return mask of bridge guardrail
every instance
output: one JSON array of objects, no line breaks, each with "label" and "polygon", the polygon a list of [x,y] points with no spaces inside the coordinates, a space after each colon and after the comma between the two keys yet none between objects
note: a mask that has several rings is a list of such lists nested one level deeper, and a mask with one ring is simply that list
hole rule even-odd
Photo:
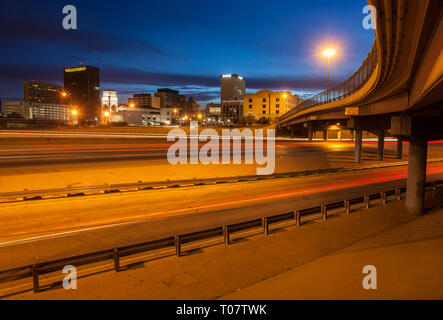
[{"label": "bridge guardrail", "polygon": [[[284,227],[290,226],[286,223],[291,221],[291,225],[302,226],[304,218],[309,217],[309,220],[321,219],[326,220],[333,209],[336,214],[345,213],[350,214],[358,209],[369,208],[375,199],[384,207],[391,196],[391,201],[401,200],[401,195],[406,192],[406,187],[398,187],[380,193],[368,194],[356,198],[328,203],[318,206],[286,212],[233,224],[181,235],[176,235],[161,239],[97,252],[51,261],[0,271],[0,283],[10,282],[21,279],[32,277],[33,289],[37,294],[40,290],[39,276],[61,270],[67,265],[81,266],[107,260],[113,261],[115,272],[121,272],[121,258],[140,253],[161,249],[170,249],[179,258],[183,253],[183,246],[196,243],[212,238],[223,237],[223,242],[227,245],[232,244],[232,236],[249,230],[262,228],[264,234],[268,236],[271,226],[285,223]],[[443,190],[443,180],[426,184],[426,190],[431,192],[432,201],[435,203],[438,190]]]},{"label": "bridge guardrail", "polygon": [[374,71],[378,61],[377,48],[374,42],[374,45],[358,71],[353,74],[350,78],[334,87],[320,93],[302,102],[301,104],[279,118],[279,123],[283,122],[287,119],[299,112],[313,107],[341,100],[353,94],[365,84]]}]

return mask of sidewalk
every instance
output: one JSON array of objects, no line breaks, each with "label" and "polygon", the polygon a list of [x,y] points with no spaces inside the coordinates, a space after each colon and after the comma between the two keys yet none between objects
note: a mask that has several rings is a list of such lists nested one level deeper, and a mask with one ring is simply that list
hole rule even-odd
[{"label": "sidewalk", "polygon": [[[189,252],[180,258],[171,257],[132,264],[126,271],[116,273],[110,269],[78,279],[78,290],[68,291],[58,288],[44,291],[36,295],[29,291],[9,298],[14,299],[217,299],[296,299],[326,298],[337,299],[420,298],[443,299],[443,263],[442,259],[443,231],[443,209],[422,217],[410,216],[403,211],[404,201],[389,204],[386,208],[375,208],[356,212],[351,215],[336,216],[325,222],[320,221],[276,231],[267,236],[261,235],[237,240],[230,246],[219,245]],[[377,291],[363,291],[362,286],[362,267],[369,264],[376,265],[379,274]]]},{"label": "sidewalk", "polygon": [[[358,242],[344,249],[243,289],[235,293],[222,297],[227,300],[249,300],[263,299],[267,300],[328,299],[443,299],[443,209],[430,215],[380,234]],[[376,267],[377,273],[377,290],[363,290],[362,281],[365,276],[362,272],[364,265],[372,265]]]}]

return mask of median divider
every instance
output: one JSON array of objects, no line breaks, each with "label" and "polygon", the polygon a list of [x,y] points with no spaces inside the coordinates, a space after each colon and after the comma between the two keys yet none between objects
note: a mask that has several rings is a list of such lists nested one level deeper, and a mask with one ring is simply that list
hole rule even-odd
[{"label": "median divider", "polygon": [[[278,179],[285,179],[311,175],[316,175],[367,170],[393,167],[406,166],[408,162],[404,161],[403,162],[387,163],[378,164],[347,168],[337,168],[310,170],[296,172],[278,173],[267,176],[260,176],[254,175],[230,177],[222,177],[199,179],[194,179],[171,181],[172,180],[149,182],[139,181],[135,183],[109,184],[88,186],[68,186],[65,188],[61,188],[34,190],[25,189],[21,191],[3,192],[0,193],[0,203],[43,200],[50,199],[90,196],[117,193],[164,189],[206,186],[209,185],[229,183],[239,183],[255,181],[262,181]],[[439,159],[430,159],[427,163],[432,163],[443,162],[443,158]]]},{"label": "median divider", "polygon": [[[142,253],[151,252],[161,249],[168,249],[169,255],[174,254],[178,257],[182,257],[188,246],[200,245],[209,240],[218,240],[214,243],[223,243],[227,245],[233,244],[233,237],[252,235],[251,231],[258,230],[254,234],[262,233],[268,236],[271,232],[271,227],[281,228],[283,221],[285,227],[292,225],[302,226],[302,219],[309,217],[327,220],[331,212],[349,214],[358,208],[365,208],[375,205],[375,201],[384,206],[387,202],[400,199],[406,191],[406,187],[397,187],[383,192],[366,195],[341,201],[337,201],[309,208],[297,209],[291,212],[286,212],[264,217],[185,234],[180,234],[157,240],[85,254],[52,261],[44,261],[28,266],[23,266],[7,270],[0,271],[0,283],[5,283],[27,278],[32,278],[32,286],[35,293],[41,291],[39,276],[60,271],[66,266],[70,265],[78,267],[108,260],[113,263],[113,268],[116,272],[120,272],[126,268],[122,264],[122,258]],[[443,181],[437,181],[426,185],[426,190],[430,192],[432,199],[436,199],[438,194],[443,188]]]}]

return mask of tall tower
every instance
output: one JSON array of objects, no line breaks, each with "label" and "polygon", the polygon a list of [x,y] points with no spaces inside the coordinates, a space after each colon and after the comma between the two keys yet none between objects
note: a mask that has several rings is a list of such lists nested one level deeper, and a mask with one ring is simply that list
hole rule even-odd
[{"label": "tall tower", "polygon": [[237,122],[241,116],[243,116],[244,95],[246,94],[246,82],[242,77],[237,74],[232,74],[228,75],[221,75],[221,105],[222,117],[225,122]]},{"label": "tall tower", "polygon": [[236,100],[243,101],[244,95],[246,92],[246,84],[244,79],[237,74],[230,75],[221,75],[221,102],[226,101],[232,100]]},{"label": "tall tower", "polygon": [[80,66],[78,67],[68,68],[64,69],[64,86],[72,101],[73,106],[75,106],[78,111],[78,117],[81,122],[86,123],[96,123],[102,119],[103,117],[101,110],[100,93],[100,81],[99,68],[90,66]]}]

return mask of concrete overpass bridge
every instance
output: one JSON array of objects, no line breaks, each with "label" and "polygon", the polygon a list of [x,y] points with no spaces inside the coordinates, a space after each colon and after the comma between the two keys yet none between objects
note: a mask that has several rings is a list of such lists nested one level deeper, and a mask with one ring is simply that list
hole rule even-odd
[{"label": "concrete overpass bridge", "polygon": [[403,141],[409,141],[409,168],[407,202],[407,210],[416,214],[422,214],[424,209],[424,190],[428,141],[443,139],[443,133],[443,8],[443,2],[439,0],[368,0],[369,4],[375,6],[377,14],[374,44],[369,54],[359,69],[346,81],[305,101],[279,119],[278,128],[290,132],[293,136],[297,134],[311,138],[316,130],[327,130],[328,126],[333,126],[343,129],[350,129],[354,132],[355,142],[355,162],[361,162],[362,138],[362,131],[368,131],[378,136],[378,158],[383,161],[384,141],[386,133],[398,137],[397,154],[401,158]]}]

